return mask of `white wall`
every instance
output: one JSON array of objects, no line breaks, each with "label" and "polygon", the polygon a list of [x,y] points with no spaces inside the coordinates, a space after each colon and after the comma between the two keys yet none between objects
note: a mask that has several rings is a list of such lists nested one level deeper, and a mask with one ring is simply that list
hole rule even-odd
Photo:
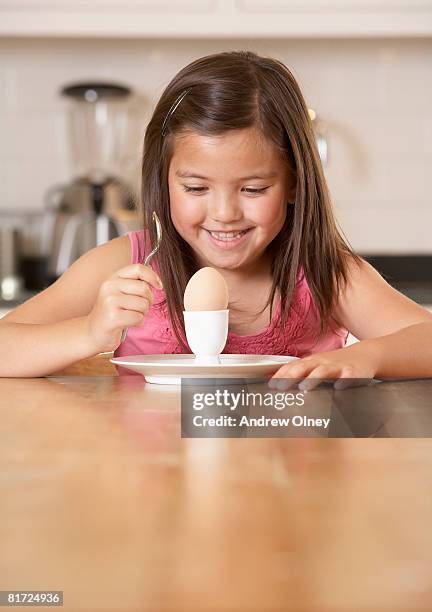
[{"label": "white wall", "polygon": [[361,252],[432,253],[432,212],[428,181],[432,169],[432,39],[378,40],[204,41],[74,40],[2,39],[0,43],[0,209],[41,209],[45,190],[53,184],[70,179],[71,170],[68,160],[64,101],[57,95],[60,85],[75,80],[102,78],[120,80],[133,86],[142,98],[143,119],[137,132],[137,143],[126,169],[132,177],[136,175],[145,120],[162,90],[178,69],[197,57],[221,50],[247,48],[280,58],[293,70],[304,93],[307,103],[329,122],[329,163],[325,169],[340,225],[353,246]]}]

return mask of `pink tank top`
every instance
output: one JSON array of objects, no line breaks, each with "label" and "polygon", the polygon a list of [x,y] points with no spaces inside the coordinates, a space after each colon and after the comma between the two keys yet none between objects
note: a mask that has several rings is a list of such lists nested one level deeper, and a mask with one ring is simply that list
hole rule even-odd
[{"label": "pink tank top", "polygon": [[[319,327],[319,313],[315,305],[304,273],[298,273],[296,288],[291,305],[290,314],[284,328],[284,333],[280,333],[277,325],[280,314],[280,301],[274,310],[272,322],[264,330],[252,335],[238,335],[229,331],[223,354],[253,354],[282,355],[302,357],[313,353],[338,349],[345,345],[348,333],[345,328],[331,328],[317,343],[316,338]],[[142,354],[174,354],[183,352],[175,336],[170,323],[167,306],[162,303],[166,297],[164,291],[152,288],[154,301],[144,320],[142,326],[129,328],[126,339],[114,352],[114,357]],[[128,232],[131,245],[131,263],[143,263],[147,254],[144,250],[144,230]],[[133,372],[118,368],[120,374],[133,374]]]}]

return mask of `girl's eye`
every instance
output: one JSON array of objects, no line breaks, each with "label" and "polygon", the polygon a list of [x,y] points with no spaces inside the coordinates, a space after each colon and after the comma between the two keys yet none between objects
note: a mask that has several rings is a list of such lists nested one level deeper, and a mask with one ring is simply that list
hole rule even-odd
[{"label": "girl's eye", "polygon": [[183,187],[185,192],[201,192],[205,190],[205,187],[191,187],[184,185]]},{"label": "girl's eye", "polygon": [[[206,190],[206,187],[192,187],[184,185],[183,184],[184,191],[187,192],[201,193]],[[251,194],[260,194],[265,192],[268,188],[269,187],[265,187],[261,188],[244,188],[244,191]]]}]

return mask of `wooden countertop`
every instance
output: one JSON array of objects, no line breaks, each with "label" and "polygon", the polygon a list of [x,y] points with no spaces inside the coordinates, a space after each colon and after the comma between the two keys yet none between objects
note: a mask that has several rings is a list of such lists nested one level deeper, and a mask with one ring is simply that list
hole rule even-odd
[{"label": "wooden countertop", "polygon": [[[147,385],[139,376],[62,377],[0,380],[0,531],[0,590],[64,590],[64,610],[103,611],[197,612],[224,611],[266,612],[292,610],[296,612],[426,611],[432,609],[432,447],[430,439],[299,439],[181,439],[180,434],[180,390]],[[432,380],[383,383],[375,410],[385,418],[370,435],[395,435],[404,419],[418,436],[431,427]],[[351,389],[351,398],[360,397],[361,388]],[[326,388],[312,392],[328,398]]]}]

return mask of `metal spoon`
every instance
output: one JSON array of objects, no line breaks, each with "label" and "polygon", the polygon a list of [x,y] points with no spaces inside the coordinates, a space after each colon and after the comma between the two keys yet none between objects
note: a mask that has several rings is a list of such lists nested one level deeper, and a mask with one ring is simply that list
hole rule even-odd
[{"label": "metal spoon", "polygon": [[[162,237],[162,229],[159,218],[158,219],[157,213],[153,210],[152,216],[152,220],[155,226],[156,230],[156,244],[152,251],[148,254],[144,261],[144,265],[149,265],[152,258],[155,255],[159,248]],[[120,343],[123,343],[126,338],[128,332],[128,328],[124,328],[121,337]]]}]

